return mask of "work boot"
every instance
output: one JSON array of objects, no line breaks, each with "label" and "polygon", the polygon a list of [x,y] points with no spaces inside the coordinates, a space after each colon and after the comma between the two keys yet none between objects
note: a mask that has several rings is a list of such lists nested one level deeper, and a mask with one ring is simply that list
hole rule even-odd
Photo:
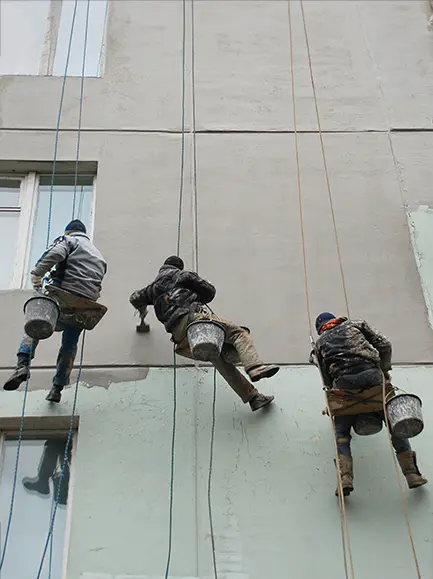
[{"label": "work boot", "polygon": [[257,393],[249,402],[250,406],[253,412],[268,405],[274,400],[274,396],[267,396],[261,393]]},{"label": "work boot", "polygon": [[18,389],[21,383],[25,382],[29,379],[30,375],[29,365],[30,363],[30,356],[23,354],[18,354],[18,360],[17,365],[14,371],[10,377],[5,383],[3,387],[5,391],[12,391]]},{"label": "work boot", "polygon": [[61,391],[57,386],[53,386],[46,398],[47,401],[54,403],[59,403],[61,400]]},{"label": "work boot", "polygon": [[260,365],[252,368],[247,372],[252,382],[256,382],[264,378],[269,378],[273,376],[278,372],[280,368],[275,365]]},{"label": "work boot", "polygon": [[412,451],[405,451],[398,454],[397,457],[399,463],[402,471],[406,479],[409,488],[412,489],[419,487],[427,483],[427,479],[423,477],[418,468],[416,460],[416,453]]},{"label": "work boot", "polygon": [[[354,476],[353,473],[353,461],[352,457],[341,455],[339,458],[339,468],[341,476],[342,488],[344,496],[348,496],[354,490],[353,481]],[[338,485],[335,492],[335,496],[339,497],[339,490]]]}]

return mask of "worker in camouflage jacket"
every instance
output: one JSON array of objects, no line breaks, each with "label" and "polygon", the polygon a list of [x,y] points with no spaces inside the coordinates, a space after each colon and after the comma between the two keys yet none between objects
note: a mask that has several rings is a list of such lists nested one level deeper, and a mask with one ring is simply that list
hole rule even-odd
[{"label": "worker in camouflage jacket", "polygon": [[[369,326],[364,320],[354,321],[325,312],[316,317],[316,330],[319,335],[315,349],[316,358],[326,387],[342,390],[358,390],[383,385],[383,380],[390,381],[389,371],[391,370],[392,348],[391,342],[383,335]],[[353,481],[353,461],[351,453],[351,429],[356,425],[357,415],[347,415],[345,416],[335,416],[334,420],[343,490],[344,495],[348,495],[354,490]],[[428,483],[417,468],[416,455],[412,450],[408,440],[392,435],[392,443],[402,470],[406,478],[409,488],[415,488]],[[383,413],[362,414],[363,417],[369,416],[373,419],[384,421]]]},{"label": "worker in camouflage jacket", "polygon": [[[107,265],[102,255],[90,240],[87,234],[85,225],[79,220],[73,220],[66,226],[64,235],[58,237],[40,258],[31,271],[31,279],[33,287],[36,291],[41,290],[44,276],[50,273],[52,284],[70,293],[96,302],[100,296],[102,282],[107,270]],[[77,351],[78,342],[82,329],[72,326],[68,326],[63,330],[61,347],[58,354],[56,366],[56,373],[53,379],[53,386],[45,400],[52,402],[59,403],[61,399],[61,393],[64,387],[70,383],[70,377]],[[38,341],[24,333],[17,355],[17,365],[14,371],[4,385],[4,389],[9,391],[15,390],[30,377],[30,360],[34,357]]]},{"label": "worker in camouflage jacket", "polygon": [[149,331],[144,319],[148,312],[148,306],[153,306],[157,318],[164,326],[167,332],[172,334],[172,340],[176,345],[176,353],[186,357],[192,357],[187,337],[187,328],[191,322],[199,320],[214,320],[224,327],[226,334],[222,355],[213,364],[245,404],[248,402],[253,411],[268,405],[275,397],[262,395],[235,367],[235,363],[240,362],[243,366],[251,381],[256,382],[264,378],[269,378],[278,372],[278,366],[263,364],[247,330],[227,320],[222,319],[207,310],[204,306],[214,299],[216,291],[214,286],[191,271],[185,271],[183,260],[176,256],[171,256],[165,260],[155,280],[143,289],[136,291],[130,296],[130,302],[140,314],[142,322],[137,331]]}]

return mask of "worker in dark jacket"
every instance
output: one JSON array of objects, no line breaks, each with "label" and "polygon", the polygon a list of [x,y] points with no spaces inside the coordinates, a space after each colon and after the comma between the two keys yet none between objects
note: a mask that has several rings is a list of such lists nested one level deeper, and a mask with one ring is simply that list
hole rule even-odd
[{"label": "worker in dark jacket", "polygon": [[[278,372],[279,366],[264,365],[247,331],[239,326],[206,311],[204,305],[213,301],[216,291],[214,286],[191,271],[185,271],[183,260],[176,256],[171,256],[165,261],[153,283],[142,289],[134,292],[130,297],[130,303],[139,311],[143,322],[148,306],[153,306],[158,320],[164,325],[167,332],[171,334],[178,354],[190,357],[191,353],[189,349],[187,337],[187,327],[193,321],[203,319],[214,319],[224,327],[226,334],[225,345],[233,347],[240,361],[252,382],[271,377]],[[221,357],[214,362],[215,366],[245,403],[248,402],[253,411],[269,404],[275,397],[262,395],[233,365],[225,362]]]},{"label": "worker in dark jacket", "polygon": [[[344,317],[337,317],[330,313],[326,312],[319,315],[316,320],[316,329],[320,337],[316,343],[316,351],[317,359],[326,387],[347,390],[365,389],[383,384],[383,379],[390,381],[389,371],[391,370],[392,345],[386,337],[370,327],[366,321],[351,321]],[[353,490],[353,463],[350,446],[351,438],[351,429],[356,423],[357,415],[334,416],[340,469],[344,495],[349,495]],[[411,449],[409,441],[392,435],[392,441],[400,466],[410,488],[415,488],[428,483],[418,470],[415,453]],[[378,416],[384,421],[384,413],[373,413]]]},{"label": "worker in dark jacket", "polygon": [[[79,220],[73,220],[67,225],[64,235],[56,239],[38,261],[31,272],[31,279],[34,289],[38,291],[42,288],[44,276],[50,272],[52,284],[79,297],[83,297],[96,302],[100,296],[102,281],[106,273],[107,267],[105,260],[100,252],[92,243],[86,233],[85,225]],[[70,377],[77,351],[78,342],[82,329],[70,326],[65,328],[62,335],[62,343],[58,355],[55,375],[53,379],[53,387],[45,400],[58,403],[61,399],[61,391],[70,381]],[[11,376],[4,385],[4,390],[16,390],[22,382],[27,381],[30,375],[29,365],[31,360],[34,356],[38,341],[24,334],[17,354],[18,360],[16,368]]]}]

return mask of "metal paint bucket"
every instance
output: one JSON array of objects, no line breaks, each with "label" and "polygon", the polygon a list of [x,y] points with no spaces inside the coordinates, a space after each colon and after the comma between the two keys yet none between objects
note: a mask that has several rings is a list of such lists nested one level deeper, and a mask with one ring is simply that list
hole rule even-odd
[{"label": "metal paint bucket", "polygon": [[424,426],[421,407],[422,407],[422,401],[418,396],[411,394],[404,393],[396,395],[386,402],[387,415],[391,432],[395,435],[401,438],[411,438],[417,436],[423,430]]},{"label": "metal paint bucket", "polygon": [[375,434],[381,431],[383,426],[383,421],[381,416],[376,414],[370,414],[361,414],[357,416],[355,425],[354,426],[354,430],[358,435],[362,436],[366,436]]},{"label": "metal paint bucket", "polygon": [[27,335],[34,339],[42,340],[50,337],[54,332],[60,312],[57,302],[48,296],[38,295],[28,299],[24,306],[25,322],[24,329]]},{"label": "metal paint bucket", "polygon": [[209,320],[197,320],[188,325],[187,334],[190,349],[194,359],[205,362],[214,360],[220,356],[225,337],[225,331],[223,327],[215,321]]}]

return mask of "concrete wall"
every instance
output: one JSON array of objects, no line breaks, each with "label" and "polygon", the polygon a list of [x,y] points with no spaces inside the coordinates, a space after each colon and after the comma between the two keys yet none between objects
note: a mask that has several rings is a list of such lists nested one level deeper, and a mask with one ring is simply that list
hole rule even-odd
[{"label": "concrete wall", "polygon": [[[251,413],[220,379],[217,385],[216,417],[212,485],[212,504],[218,573],[220,579],[283,579],[291,575],[302,579],[318,576],[328,579],[344,576],[338,503],[334,493],[336,482],[333,445],[329,420],[321,415],[324,402],[316,369],[295,367],[282,370],[263,390],[276,395],[276,403],[266,412]],[[164,578],[167,549],[170,459],[173,395],[173,369],[151,369],[145,379],[112,384],[107,388],[82,384],[79,394],[80,424],[74,476],[73,512],[67,579]],[[173,551],[170,577],[213,578],[207,496],[212,416],[213,378],[211,370],[189,368],[178,372],[178,403],[175,470]],[[356,576],[405,578],[416,576],[389,444],[384,431],[373,437],[353,437],[356,491],[346,502]],[[423,472],[431,480],[433,473],[431,446],[432,368],[397,368],[392,375],[399,386],[419,394],[424,400],[426,429],[413,443]],[[417,491],[404,491],[423,577],[433,576],[431,516],[433,505],[427,486]],[[47,411],[43,391],[30,391],[26,414],[29,420],[41,416],[68,416],[73,392],[68,390],[60,407]],[[20,413],[22,394],[1,394],[0,421]]]},{"label": "concrete wall", "polygon": [[[85,81],[81,159],[99,163],[94,239],[110,263],[102,300],[110,311],[86,342],[84,379],[95,387],[81,389],[79,403],[80,429],[68,578],[77,579],[85,572],[118,575],[163,576],[166,542],[172,370],[153,369],[173,363],[168,338],[152,319],[152,333],[138,337],[128,295],[152,278],[164,258],[175,251],[180,162],[182,2],[176,0],[152,1],[116,0],[110,2],[105,76]],[[431,206],[432,148],[433,41],[421,1],[305,1],[304,5],[351,315],[365,318],[389,335],[394,345],[394,364],[410,365],[397,374],[424,398],[428,428],[430,365],[433,361],[433,338],[424,296],[432,275],[429,260],[415,259],[411,238],[415,228],[423,250],[429,246],[430,220],[418,219],[421,206]],[[250,327],[265,360],[288,365],[306,364],[309,349],[294,151],[287,2],[195,0],[195,38],[200,272],[217,285],[216,311]],[[326,579],[342,575],[338,510],[333,496],[334,474],[329,424],[319,416],[322,402],[318,377],[313,369],[287,369],[268,385],[278,394],[278,408],[259,417],[236,405],[232,393],[219,388],[217,411],[214,506],[220,576],[235,579],[287,576],[294,569],[300,579],[319,573]],[[346,313],[312,96],[299,3],[292,2],[297,101],[308,270],[313,315],[322,310]],[[211,377],[200,387],[195,368],[181,371],[178,441],[176,526],[172,576],[210,577],[206,496]],[[414,574],[386,439],[382,436],[358,442],[357,492],[348,509],[356,563],[374,578],[391,576],[398,579]],[[61,78],[1,77],[0,82],[0,160],[52,161]],[[21,329],[25,291],[0,292],[0,373],[3,378],[12,367]],[[52,412],[44,402],[58,343],[56,337],[40,346],[29,399],[29,414],[69,413],[69,401]],[[429,490],[407,496],[424,574],[432,575]],[[68,79],[60,138],[58,159],[71,162],[75,156],[80,79]],[[181,254],[192,265],[194,240],[191,213],[191,137],[187,134]],[[187,2],[186,125],[191,129],[191,3]],[[17,417],[22,394],[0,394],[2,416]],[[426,474],[433,469],[425,431],[416,442]]]}]

